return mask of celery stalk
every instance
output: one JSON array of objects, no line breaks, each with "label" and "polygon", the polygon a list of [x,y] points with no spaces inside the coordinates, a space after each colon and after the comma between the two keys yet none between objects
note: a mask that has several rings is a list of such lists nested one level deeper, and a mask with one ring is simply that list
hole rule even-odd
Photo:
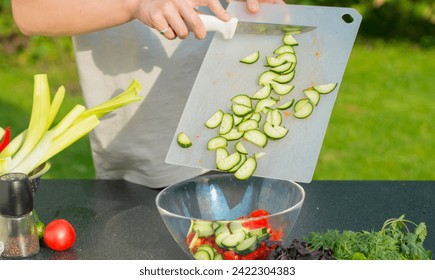
[{"label": "celery stalk", "polygon": [[37,144],[41,138],[48,129],[48,121],[50,106],[50,93],[47,75],[45,74],[38,74],[34,76],[34,83],[33,104],[31,116],[27,133],[23,144],[21,147],[13,157],[12,160],[12,168],[15,168],[33,149]]},{"label": "celery stalk", "polygon": [[92,130],[99,125],[100,121],[95,115],[92,115],[71,126],[61,134],[56,137],[52,142],[47,152],[41,160],[33,167],[35,168],[49,160],[51,158],[65,149],[73,143],[87,134]]},{"label": "celery stalk", "polygon": [[62,85],[61,87],[59,87],[53,98],[51,106],[50,105],[50,110],[48,120],[48,127],[50,127],[54,121],[57,114],[63,102],[65,94],[65,89]]}]

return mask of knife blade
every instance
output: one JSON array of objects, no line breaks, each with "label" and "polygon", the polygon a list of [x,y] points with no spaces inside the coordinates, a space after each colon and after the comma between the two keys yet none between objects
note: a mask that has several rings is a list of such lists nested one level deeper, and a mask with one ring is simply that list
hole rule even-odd
[{"label": "knife blade", "polygon": [[258,22],[248,22],[240,21],[236,18],[232,18],[230,21],[226,22],[221,20],[214,16],[208,15],[199,15],[207,31],[215,31],[221,33],[224,39],[232,39],[236,33],[246,34],[263,35],[281,35],[285,33],[295,34],[299,34],[311,31],[317,28],[314,26],[308,26],[285,24],[268,23]]}]

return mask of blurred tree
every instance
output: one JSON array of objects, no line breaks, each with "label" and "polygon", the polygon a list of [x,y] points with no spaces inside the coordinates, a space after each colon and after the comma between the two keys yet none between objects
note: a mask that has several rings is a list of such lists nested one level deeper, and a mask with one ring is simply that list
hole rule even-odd
[{"label": "blurred tree", "polygon": [[363,18],[359,32],[359,37],[374,38],[378,38],[388,40],[409,41],[417,43],[425,47],[433,47],[435,44],[435,0],[286,0],[287,3],[313,5],[329,6],[352,7],[359,11],[362,14]]},{"label": "blurred tree", "polygon": [[[363,15],[363,19],[358,36],[365,38],[378,38],[386,40],[392,40],[409,41],[417,43],[425,47],[433,47],[435,43],[435,0],[287,0],[286,3],[299,4],[329,6],[352,7],[358,10]],[[73,55],[71,41],[70,37],[52,38],[40,36],[27,37],[22,35],[16,26],[12,17],[10,0],[0,0],[0,66],[12,63],[22,65],[42,60],[46,61],[49,60],[63,61],[73,59]]]}]

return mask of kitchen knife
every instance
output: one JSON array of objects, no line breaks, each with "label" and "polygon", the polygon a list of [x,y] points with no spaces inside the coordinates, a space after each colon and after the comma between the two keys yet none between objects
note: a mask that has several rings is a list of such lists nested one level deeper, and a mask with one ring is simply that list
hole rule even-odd
[{"label": "kitchen knife", "polygon": [[207,31],[216,31],[222,34],[224,39],[232,39],[235,33],[247,34],[262,35],[281,35],[285,33],[298,34],[311,31],[317,28],[314,26],[291,25],[287,24],[280,24],[257,22],[249,22],[239,21],[238,18],[231,18],[231,20],[227,22],[221,20],[214,16],[208,15],[199,15],[202,21],[205,26]]}]

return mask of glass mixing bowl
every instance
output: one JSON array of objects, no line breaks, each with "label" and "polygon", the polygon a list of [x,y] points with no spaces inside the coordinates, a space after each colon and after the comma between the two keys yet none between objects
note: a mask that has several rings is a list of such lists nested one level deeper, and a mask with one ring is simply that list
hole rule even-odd
[{"label": "glass mixing bowl", "polygon": [[305,197],[304,189],[298,184],[292,181],[254,177],[242,181],[237,179],[231,174],[221,173],[223,174],[204,175],[169,186],[160,192],[156,198],[156,204],[163,221],[175,240],[189,257],[195,259],[267,259],[277,245],[285,246],[290,243],[290,233],[297,219]]}]

